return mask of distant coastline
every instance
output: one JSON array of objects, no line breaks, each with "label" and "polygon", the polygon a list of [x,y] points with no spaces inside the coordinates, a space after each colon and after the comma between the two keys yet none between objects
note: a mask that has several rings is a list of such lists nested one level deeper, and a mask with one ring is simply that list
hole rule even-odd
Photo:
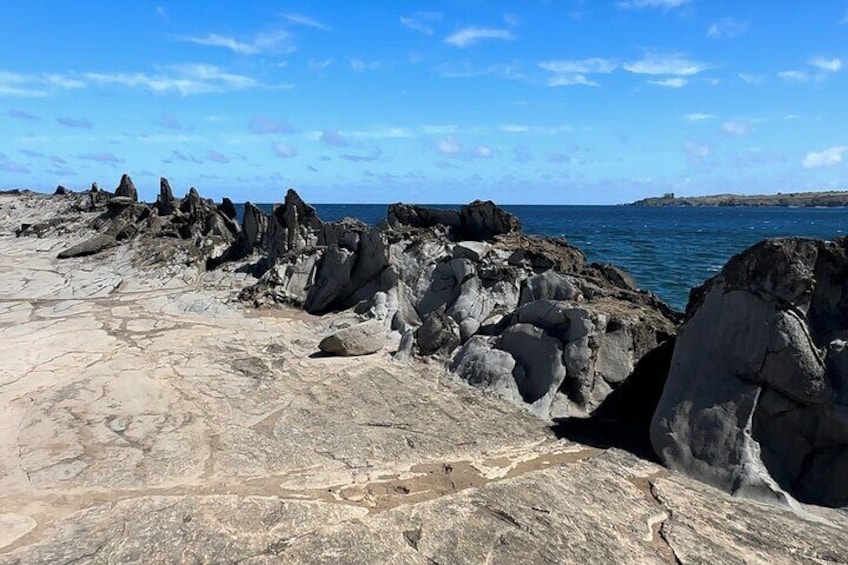
[{"label": "distant coastline", "polygon": [[632,206],[657,207],[684,207],[688,206],[709,207],[727,206],[732,207],[767,207],[843,207],[848,206],[848,191],[828,191],[824,192],[810,192],[780,193],[768,195],[756,195],[722,194],[705,196],[677,197],[672,192],[659,197],[650,197],[628,204]]}]

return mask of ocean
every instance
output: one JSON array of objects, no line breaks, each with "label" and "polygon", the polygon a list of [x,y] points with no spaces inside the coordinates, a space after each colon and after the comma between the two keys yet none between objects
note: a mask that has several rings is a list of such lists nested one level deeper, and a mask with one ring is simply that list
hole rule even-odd
[{"label": "ocean", "polygon": [[[548,206],[504,205],[505,209],[519,217],[525,233],[564,238],[584,251],[591,261],[610,262],[630,272],[641,288],[650,290],[674,307],[681,310],[686,306],[689,290],[717,273],[731,257],[764,238],[790,236],[832,239],[842,236],[848,228],[848,208],[721,207]],[[387,205],[366,204],[316,204],[315,208],[323,220],[330,221],[349,216],[373,225],[385,218]],[[427,205],[434,207],[458,209],[459,205]],[[258,205],[267,211],[273,209],[271,204]]]}]

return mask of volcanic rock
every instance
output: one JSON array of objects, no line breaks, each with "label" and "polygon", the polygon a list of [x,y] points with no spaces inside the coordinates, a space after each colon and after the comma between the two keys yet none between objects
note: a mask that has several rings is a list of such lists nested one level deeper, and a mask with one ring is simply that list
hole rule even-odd
[{"label": "volcanic rock", "polygon": [[138,193],[129,175],[123,174],[119,184],[114,194],[117,197],[127,197],[134,201],[138,201]]},{"label": "volcanic rock", "polygon": [[848,238],[831,242],[797,239],[766,240],[735,256],[717,276],[692,291],[685,322],[679,332],[667,384],[652,422],[651,439],[656,451],[667,465],[726,491],[769,501],[791,502],[792,498],[829,506],[848,506],[848,483],[844,479],[848,464],[848,387],[845,340],[848,335],[848,292],[845,281],[848,270]]}]

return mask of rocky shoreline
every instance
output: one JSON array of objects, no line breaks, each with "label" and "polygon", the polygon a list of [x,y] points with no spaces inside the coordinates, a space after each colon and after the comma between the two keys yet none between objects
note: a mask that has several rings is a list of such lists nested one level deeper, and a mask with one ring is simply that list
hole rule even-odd
[{"label": "rocky shoreline", "polygon": [[[746,552],[768,562],[790,561],[794,551],[778,533],[763,554],[763,537],[791,526],[798,536],[790,543],[830,548],[802,553],[810,559],[847,560],[839,541],[848,524],[837,512],[804,505],[848,507],[848,403],[846,241],[773,240],[735,257],[718,276],[694,290],[684,318],[614,266],[589,263],[582,252],[564,241],[523,235],[519,220],[490,202],[477,201],[452,212],[395,203],[380,226],[369,226],[351,218],[327,223],[291,189],[270,215],[248,203],[239,224],[232,201],[213,203],[193,189],[179,200],[163,178],[156,204],[140,204],[133,182],[125,174],[115,191],[58,192],[53,197],[23,193],[0,196],[0,222],[6,231],[4,254],[21,247],[64,275],[65,285],[36,292],[65,297],[51,308],[105,308],[92,300],[138,300],[142,312],[153,303],[164,314],[143,314],[152,333],[133,346],[141,356],[184,315],[211,330],[230,318],[237,328],[225,355],[213,341],[190,363],[199,378],[206,366],[225,387],[204,392],[205,420],[175,427],[163,421],[140,439],[125,414],[113,436],[142,449],[126,485],[163,486],[175,456],[147,444],[160,435],[193,453],[210,441],[220,442],[215,456],[182,465],[198,489],[213,478],[228,483],[250,483],[270,474],[304,496],[326,485],[349,484],[337,492],[350,510],[397,499],[396,516],[339,518],[339,527],[288,536],[282,546],[263,540],[252,561],[369,562],[388,551],[405,561],[478,562],[474,548],[492,520],[515,531],[488,551],[505,558],[520,547],[543,563],[605,558],[653,562],[724,561]],[[11,491],[20,493],[0,520],[24,533],[0,538],[0,562],[50,562],[62,549],[40,536],[25,499],[101,481],[106,493],[128,487],[106,482],[97,464],[99,416],[82,417],[82,397],[68,389],[58,398],[47,383],[28,389],[25,376],[40,370],[42,360],[1,375],[0,394],[13,406],[25,393],[44,400],[35,408],[19,408],[2,427],[17,439],[0,450]],[[554,461],[576,444],[552,438],[577,428],[590,431],[596,441],[649,457],[653,448],[665,464],[682,475],[667,476],[654,464],[613,448],[585,467],[538,465],[517,476],[508,471],[490,487],[486,473],[453,476],[457,468],[495,469],[492,453],[529,441],[507,470],[522,461]],[[651,494],[646,542],[619,533],[580,552],[554,531],[585,535],[585,528],[604,528],[586,508],[603,508],[638,495],[629,481],[644,482]],[[91,503],[64,521],[49,517],[54,537],[87,554],[74,529],[85,522],[120,560],[131,560],[133,544],[112,532],[117,523]],[[497,508],[455,525],[467,538],[460,554],[445,533],[422,532],[421,512],[469,511],[490,488],[501,489]],[[63,424],[76,431],[56,456],[38,485],[25,460],[32,452],[49,461],[49,429]],[[398,531],[399,547],[375,537],[359,555],[349,543],[361,521]],[[46,305],[45,298],[18,298],[12,266],[0,266],[8,279],[0,323],[13,323],[18,303]],[[190,546],[184,521],[176,538],[153,523],[146,526],[151,541],[165,535],[162,559],[169,561]],[[260,402],[269,404],[239,417],[254,432],[191,432]],[[729,539],[723,517],[709,518],[720,509],[761,525],[760,533]],[[181,514],[210,516],[208,504],[245,504],[246,500],[188,499],[183,489],[175,502],[192,507]],[[309,494],[314,503],[287,510],[321,521],[320,512],[337,512],[337,503]],[[366,453],[372,453],[362,497],[349,495],[357,480],[344,476],[360,466]],[[315,388],[327,369],[362,372],[316,394]],[[286,462],[270,463],[282,450],[298,460],[304,480],[282,479]],[[412,391],[426,374],[442,383],[420,405]],[[719,545],[692,541],[708,533],[683,525],[689,519],[709,521]],[[576,485],[601,490],[578,506],[564,494]],[[686,474],[729,493],[778,505],[765,508],[690,482]],[[73,419],[36,424],[40,410],[66,410]],[[307,456],[315,440],[298,435],[304,427],[333,441]],[[585,516],[576,531],[557,517],[566,507]],[[128,317],[112,330],[105,312],[97,315],[109,339],[127,330]],[[548,494],[549,502],[524,502],[521,484]],[[238,332],[258,332],[268,344],[238,345]],[[456,449],[463,441],[489,435],[487,448]],[[264,328],[280,315],[300,330]],[[350,437],[342,422],[353,419],[368,432]],[[244,557],[246,550],[218,548],[210,556]],[[372,477],[396,474],[393,494]],[[329,464],[335,475],[321,478],[306,467]],[[342,554],[313,549],[318,540],[341,547]],[[263,536],[269,527],[245,525],[244,536]],[[627,504],[604,519],[629,521]],[[165,379],[183,395],[194,399],[198,391]],[[283,496],[258,485],[248,496]],[[627,477],[618,493],[603,493],[624,473]],[[414,482],[441,476],[451,488]],[[159,506],[147,495],[132,498],[132,504]],[[670,509],[685,499],[697,512]],[[180,363],[153,366],[181,374]],[[413,469],[439,461],[440,472]],[[148,515],[134,505],[123,516]],[[392,415],[382,419],[367,413],[387,409]],[[230,359],[225,369],[213,369],[217,359]],[[443,491],[420,500],[408,494]],[[409,461],[391,472],[389,460]],[[68,386],[96,389],[90,380]],[[221,531],[205,523],[202,536]],[[97,380],[108,394],[109,376]],[[91,358],[82,373],[99,368]],[[142,382],[160,382],[159,371]]]}]

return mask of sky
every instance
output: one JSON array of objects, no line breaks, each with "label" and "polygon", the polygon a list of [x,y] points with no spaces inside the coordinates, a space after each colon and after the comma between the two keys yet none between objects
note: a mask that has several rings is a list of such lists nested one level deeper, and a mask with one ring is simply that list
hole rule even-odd
[{"label": "sky", "polygon": [[131,175],[143,199],[153,200],[164,175],[178,194],[196,186],[203,196],[258,202],[280,201],[289,186],[314,203],[465,202],[481,197],[505,204],[613,204],[661,194],[764,193],[848,189],[848,0],[559,0],[327,1],[31,0],[0,5],[0,186],[52,191],[58,185],[85,190],[93,180],[112,190],[124,172]]}]

